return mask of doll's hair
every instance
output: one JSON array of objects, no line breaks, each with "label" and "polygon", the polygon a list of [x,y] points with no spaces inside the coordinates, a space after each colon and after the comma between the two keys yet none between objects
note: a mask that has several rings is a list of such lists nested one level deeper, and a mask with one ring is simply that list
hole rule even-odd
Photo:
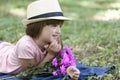
[{"label": "doll's hair", "polygon": [[54,20],[46,20],[33,23],[27,25],[26,30],[26,34],[32,37],[32,38],[36,38],[40,36],[38,35],[40,35],[42,31],[44,26],[49,25],[55,25],[60,24],[61,27],[64,21],[62,20],[56,20],[52,19]]}]

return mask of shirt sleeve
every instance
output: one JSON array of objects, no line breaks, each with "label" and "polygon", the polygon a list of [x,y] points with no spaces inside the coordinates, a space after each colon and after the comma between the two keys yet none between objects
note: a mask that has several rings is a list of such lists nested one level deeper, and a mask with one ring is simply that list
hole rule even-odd
[{"label": "shirt sleeve", "polygon": [[18,44],[17,49],[18,58],[27,59],[33,59],[35,56],[34,52],[30,44],[26,43],[21,43],[23,44]]}]

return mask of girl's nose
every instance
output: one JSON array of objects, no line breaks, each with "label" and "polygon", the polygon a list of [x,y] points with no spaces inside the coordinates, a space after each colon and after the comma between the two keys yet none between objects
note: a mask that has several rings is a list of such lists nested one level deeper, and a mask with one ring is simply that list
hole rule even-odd
[{"label": "girl's nose", "polygon": [[56,33],[59,34],[61,33],[61,29],[60,25],[57,25],[56,28]]}]

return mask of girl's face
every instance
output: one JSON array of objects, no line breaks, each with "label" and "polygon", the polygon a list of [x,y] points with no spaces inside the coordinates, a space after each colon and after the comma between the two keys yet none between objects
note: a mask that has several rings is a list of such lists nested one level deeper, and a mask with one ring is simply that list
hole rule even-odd
[{"label": "girl's face", "polygon": [[60,38],[61,30],[61,26],[62,25],[58,24],[53,25],[55,24],[51,25],[53,24],[49,25],[46,25],[43,29],[41,35],[40,33],[40,37],[42,40],[43,41],[47,43],[51,43],[51,42],[56,40],[57,42]]}]

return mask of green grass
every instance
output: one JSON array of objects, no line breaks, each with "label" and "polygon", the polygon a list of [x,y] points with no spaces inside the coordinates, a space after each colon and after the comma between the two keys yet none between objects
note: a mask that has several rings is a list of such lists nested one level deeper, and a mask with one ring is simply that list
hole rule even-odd
[{"label": "green grass", "polygon": [[[104,67],[106,66],[110,66],[114,64],[117,66],[117,70],[113,72],[112,71],[112,75],[108,75],[102,80],[118,80],[118,77],[120,80],[120,20],[115,18],[114,17],[109,20],[106,19],[108,18],[116,14],[116,13],[120,13],[120,6],[112,6],[114,2],[115,3],[120,4],[120,0],[60,0],[60,3],[61,5],[65,16],[70,17],[74,20],[73,21],[67,22],[66,21],[62,28],[62,37],[64,45],[69,45],[74,50],[76,58],[78,61],[90,66],[100,66]],[[19,9],[23,11],[26,11],[27,4],[34,0],[9,0],[1,0],[0,5],[0,40],[7,41],[13,43],[17,42],[17,39],[18,41],[20,37],[24,35],[25,26],[22,25],[21,20],[25,18],[26,17],[25,15],[21,15],[15,14],[11,12],[12,10]],[[108,14],[113,12],[117,12],[112,15],[108,16]],[[99,19],[98,17],[95,19],[96,16],[99,16]],[[120,14],[116,16],[119,17],[120,15]],[[101,17],[106,17],[104,18]]]}]

